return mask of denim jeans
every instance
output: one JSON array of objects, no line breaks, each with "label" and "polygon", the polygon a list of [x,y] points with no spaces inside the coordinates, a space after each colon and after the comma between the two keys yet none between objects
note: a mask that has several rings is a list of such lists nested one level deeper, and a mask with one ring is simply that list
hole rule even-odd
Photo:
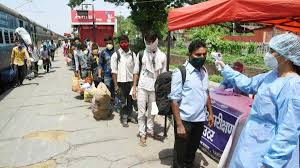
[{"label": "denim jeans", "polygon": [[111,93],[111,96],[113,100],[115,97],[115,90],[112,77],[108,77],[104,76],[104,83],[107,87]]}]

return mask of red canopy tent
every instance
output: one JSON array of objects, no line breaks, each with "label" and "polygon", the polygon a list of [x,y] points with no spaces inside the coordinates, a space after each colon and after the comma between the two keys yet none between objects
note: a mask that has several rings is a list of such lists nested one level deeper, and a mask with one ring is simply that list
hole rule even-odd
[{"label": "red canopy tent", "polygon": [[300,32],[300,0],[211,0],[205,2],[193,5],[175,9],[171,10],[168,15],[168,27],[169,31],[171,31],[205,25],[212,24],[216,24],[226,22],[254,22],[261,23],[269,25],[273,25],[279,28],[287,30],[296,32]]}]

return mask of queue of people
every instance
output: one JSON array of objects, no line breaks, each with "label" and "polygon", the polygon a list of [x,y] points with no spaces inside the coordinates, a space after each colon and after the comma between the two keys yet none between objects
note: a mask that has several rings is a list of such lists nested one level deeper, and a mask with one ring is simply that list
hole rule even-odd
[{"label": "queue of people", "polygon": [[[291,155],[295,149],[298,142],[300,127],[300,114],[300,97],[298,93],[300,81],[300,37],[291,33],[273,37],[270,42],[270,52],[264,57],[266,65],[273,69],[272,71],[249,78],[242,74],[244,67],[240,62],[234,63],[232,68],[221,61],[216,61],[216,64],[221,66],[221,74],[225,77],[220,87],[224,89],[233,88],[236,93],[247,95],[256,94],[250,115],[245,125],[230,163],[230,168],[244,167],[251,168],[285,167],[291,159]],[[158,77],[167,71],[167,57],[158,47],[159,40],[155,32],[149,31],[144,37],[145,49],[136,54],[130,49],[128,36],[122,35],[118,37],[119,47],[115,47],[113,37],[105,37],[106,47],[102,52],[96,43],[90,42],[89,47],[77,41],[64,43],[64,54],[67,58],[71,54],[70,62],[73,62],[74,72],[83,79],[90,75],[94,80],[95,85],[102,81],[111,93],[111,107],[115,107],[115,99],[119,98],[121,103],[120,110],[120,119],[122,127],[129,127],[129,123],[138,124],[139,140],[139,145],[147,147],[147,138],[160,139],[159,135],[155,132],[154,123],[153,104],[156,100],[155,83]],[[189,55],[187,60],[182,67],[174,70],[171,80],[170,93],[168,97],[174,120],[175,141],[174,145],[173,168],[192,168],[196,152],[199,146],[204,127],[204,122],[208,120],[208,126],[214,127],[214,120],[209,88],[208,72],[204,66],[208,50],[205,43],[198,40],[193,40],[188,47]],[[137,102],[137,116],[134,112],[134,102]]]}]

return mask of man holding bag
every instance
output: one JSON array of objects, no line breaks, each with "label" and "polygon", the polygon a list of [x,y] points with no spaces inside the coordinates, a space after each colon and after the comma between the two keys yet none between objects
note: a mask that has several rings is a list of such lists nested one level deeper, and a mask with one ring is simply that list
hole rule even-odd
[{"label": "man holding bag", "polygon": [[[167,59],[165,54],[159,50],[158,45],[158,40],[157,35],[154,31],[149,31],[145,36],[144,40],[146,48],[144,51],[139,52],[137,59],[136,58],[134,73],[133,91],[132,95],[134,99],[137,99],[138,103],[138,118],[140,141],[140,146],[146,146],[146,134],[153,138],[157,138],[157,135],[154,134],[154,118],[155,116],[151,114],[152,104],[155,103],[155,93],[154,84],[158,75],[166,71]],[[137,81],[138,83],[138,94],[137,91]],[[146,117],[147,119],[147,125],[146,122]]]},{"label": "man holding bag", "polygon": [[23,81],[25,77],[25,58],[27,61],[28,66],[30,66],[31,65],[28,52],[27,51],[20,42],[17,42],[17,46],[13,48],[11,56],[11,66],[12,64],[16,73],[16,87],[17,87],[23,84]]},{"label": "man holding bag", "polygon": [[113,77],[114,86],[116,93],[120,95],[121,101],[121,120],[123,127],[129,127],[128,122],[129,119],[131,122],[138,123],[133,119],[132,114],[133,110],[132,105],[133,107],[133,102],[132,98],[129,94],[132,87],[133,76],[134,64],[136,57],[135,53],[130,50],[129,47],[129,39],[127,35],[121,35],[119,38],[120,49],[119,49],[112,55],[111,59],[112,79]]}]

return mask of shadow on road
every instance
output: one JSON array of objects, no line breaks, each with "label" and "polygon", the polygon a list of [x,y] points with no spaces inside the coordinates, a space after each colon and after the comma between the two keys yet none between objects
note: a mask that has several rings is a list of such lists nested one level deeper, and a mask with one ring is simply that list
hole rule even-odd
[{"label": "shadow on road", "polygon": [[22,85],[19,87],[30,85],[37,85],[38,87],[39,83],[27,83]]},{"label": "shadow on road", "polygon": [[173,153],[173,149],[165,149],[161,151],[158,153],[158,155],[162,165],[172,166]]},{"label": "shadow on road", "polygon": [[10,87],[11,88],[6,88],[6,90],[0,91],[0,101],[4,99],[14,88]]},{"label": "shadow on road", "polygon": [[209,167],[209,165],[208,161],[203,157],[203,155],[199,152],[196,153],[195,162],[195,168],[206,168],[208,165]]},{"label": "shadow on road", "polygon": [[79,100],[83,100],[84,98],[84,96],[79,94],[80,95],[75,96],[74,98]]},{"label": "shadow on road", "polygon": [[54,67],[51,68],[53,69],[57,69],[62,68],[58,66],[54,66]]},{"label": "shadow on road", "polygon": [[[166,165],[172,167],[173,159],[173,149],[165,149],[161,151],[158,154],[160,160],[162,165]],[[209,164],[208,162],[203,156],[200,152],[197,152],[195,158],[194,164],[194,168],[207,168],[205,167],[209,166]]]}]

